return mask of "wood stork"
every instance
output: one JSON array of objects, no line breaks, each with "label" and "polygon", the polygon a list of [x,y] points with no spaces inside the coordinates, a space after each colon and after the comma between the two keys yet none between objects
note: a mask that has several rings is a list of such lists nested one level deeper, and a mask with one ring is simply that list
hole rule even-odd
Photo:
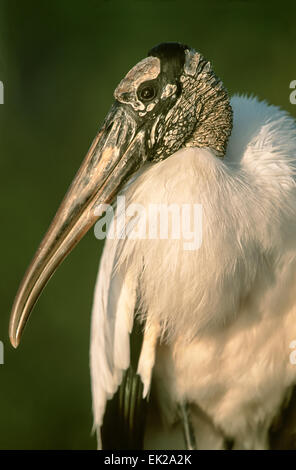
[{"label": "wood stork", "polygon": [[[116,421],[103,424],[103,447],[116,448],[116,434],[121,431],[124,437],[120,445],[130,447],[145,446],[149,448],[179,448],[184,445],[180,433],[183,428],[187,448],[236,449],[266,449],[273,445],[290,446],[296,431],[295,411],[282,413],[283,408],[295,403],[292,393],[296,380],[296,368],[289,359],[291,341],[296,340],[296,188],[295,184],[296,128],[293,118],[278,108],[245,96],[229,97],[220,79],[216,77],[209,62],[195,50],[177,43],[164,43],[153,48],[146,57],[131,69],[115,90],[115,101],[37,252],[22,282],[13,307],[10,326],[11,343],[16,347],[30,312],[44,286],[57,267],[99,217],[96,207],[112,202],[119,192],[131,203],[136,203],[147,209],[150,204],[200,204],[202,208],[202,244],[197,250],[184,250],[183,239],[156,239],[124,237],[107,238],[94,295],[90,352],[94,422],[100,440],[100,428],[113,405]],[[276,430],[284,432],[285,445],[276,434]],[[118,223],[123,215],[119,210],[113,217]],[[283,420],[280,427],[277,419],[281,415]]]}]

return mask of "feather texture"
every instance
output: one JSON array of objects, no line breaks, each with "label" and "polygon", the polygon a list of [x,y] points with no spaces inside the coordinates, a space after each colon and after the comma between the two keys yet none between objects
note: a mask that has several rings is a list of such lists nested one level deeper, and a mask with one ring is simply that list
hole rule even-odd
[{"label": "feather texture", "polygon": [[[153,366],[162,413],[170,422],[178,403],[185,401],[197,405],[223,435],[233,439],[235,448],[267,448],[269,429],[290,388],[296,381],[296,367],[289,362],[289,343],[296,338],[296,306],[294,293],[296,277],[296,188],[295,184],[296,138],[295,121],[284,112],[254,98],[235,96],[231,101],[234,113],[234,125],[224,161],[219,160],[211,149],[183,148],[165,160],[154,164],[146,164],[123,191],[127,205],[134,203],[141,204],[149,215],[149,204],[200,204],[202,208],[202,243],[198,250],[184,250],[185,236],[178,239],[129,239],[107,240],[102,258],[93,307],[91,350],[91,368],[95,428],[100,428],[106,401],[116,390],[129,363],[129,334],[132,328],[137,296],[140,302],[140,309],[146,328],[139,367],[146,395],[149,391]],[[147,219],[139,215],[136,221],[138,228],[144,230]],[[114,220],[124,216],[119,212]]]}]

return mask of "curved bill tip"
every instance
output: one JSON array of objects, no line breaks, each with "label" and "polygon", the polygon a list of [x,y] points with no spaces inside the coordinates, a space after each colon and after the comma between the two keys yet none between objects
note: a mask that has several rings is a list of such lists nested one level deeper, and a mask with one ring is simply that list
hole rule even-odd
[{"label": "curved bill tip", "polygon": [[10,333],[10,336],[9,334],[11,344],[15,349],[19,346],[20,342],[20,338],[15,334],[14,333]]},{"label": "curved bill tip", "polygon": [[128,115],[127,111],[116,104],[112,107],[103,127],[96,137],[62,203],[53,221],[43,239],[24,277],[16,296],[12,310],[9,331],[10,342],[14,348],[18,347],[24,329],[30,314],[44,287],[57,268],[99,217],[95,209],[98,204],[109,204],[127,180],[143,162],[144,130],[137,131],[136,123],[133,117]]},{"label": "curved bill tip", "polygon": [[11,345],[15,348],[19,346],[21,338],[22,332],[25,322],[20,314],[20,310],[17,303],[16,300],[13,306],[9,325],[9,337]]}]

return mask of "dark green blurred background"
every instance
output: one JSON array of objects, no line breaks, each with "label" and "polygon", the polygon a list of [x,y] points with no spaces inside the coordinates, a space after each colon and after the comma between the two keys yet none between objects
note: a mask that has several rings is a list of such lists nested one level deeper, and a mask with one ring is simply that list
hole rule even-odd
[{"label": "dark green blurred background", "polygon": [[296,107],[289,104],[289,83],[296,78],[295,54],[296,50],[296,7],[290,2],[219,1],[215,2],[161,1],[156,2],[142,1],[133,2],[53,0],[33,1],[0,0],[0,77],[5,89],[5,104],[0,106],[1,216],[1,292],[0,339],[5,343],[5,364],[0,366],[0,448],[82,449],[95,448],[95,440],[91,435],[92,420],[88,356],[90,316],[93,291],[100,254],[102,247],[91,231],[61,267],[48,285],[37,306],[18,350],[12,350],[7,335],[10,308],[20,280],[84,155],[111,104],[113,90],[129,68],[146,55],[147,51],[158,42],[177,41],[191,45],[212,60],[216,72],[231,92],[251,93],[283,107],[296,117]]}]

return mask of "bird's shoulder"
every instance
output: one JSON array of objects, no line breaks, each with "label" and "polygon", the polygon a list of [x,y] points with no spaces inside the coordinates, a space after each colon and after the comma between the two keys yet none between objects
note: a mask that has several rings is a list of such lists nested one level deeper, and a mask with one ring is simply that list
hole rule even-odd
[{"label": "bird's shoulder", "polygon": [[291,174],[291,169],[294,167],[296,158],[296,121],[289,113],[277,106],[272,105],[264,101],[260,101],[256,96],[234,95],[231,99],[231,103],[233,110],[233,129],[229,141],[225,158],[226,162],[239,164],[250,170],[255,160],[257,165],[256,171],[261,172],[266,171],[266,168],[272,169],[281,168],[281,173]]}]

